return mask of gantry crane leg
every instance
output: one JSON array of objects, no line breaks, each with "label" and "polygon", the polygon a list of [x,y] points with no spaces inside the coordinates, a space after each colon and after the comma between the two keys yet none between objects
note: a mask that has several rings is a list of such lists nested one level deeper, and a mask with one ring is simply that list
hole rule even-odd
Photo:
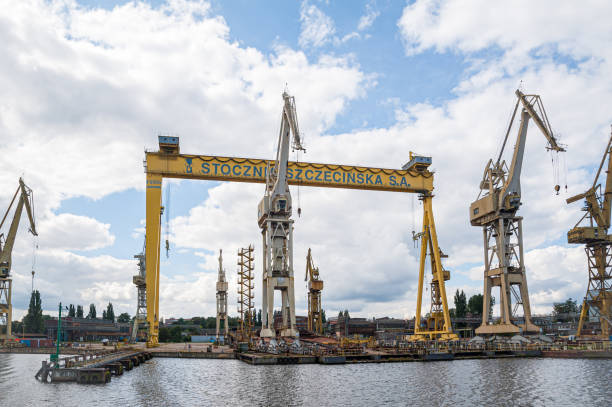
[{"label": "gantry crane leg", "polygon": [[158,346],[158,340],[159,324],[158,320],[159,314],[159,277],[160,255],[161,222],[162,208],[161,204],[162,190],[162,177],[157,175],[147,174],[146,195],[146,288],[147,314],[147,322],[149,329],[147,341],[147,347],[153,347]]},{"label": "gantry crane leg", "polygon": [[[421,235],[421,247],[419,269],[419,276],[417,302],[417,306],[415,322],[414,340],[431,340],[435,339],[444,340],[454,340],[459,339],[457,335],[453,333],[446,293],[444,280],[448,280],[449,272],[444,270],[442,266],[440,251],[438,243],[432,207],[432,202],[433,194],[422,194],[423,208],[423,229]],[[426,329],[421,328],[421,314],[425,267],[426,259],[429,249],[432,260],[432,273],[437,282],[439,297],[435,302],[441,303],[442,307],[443,321],[443,326],[439,329],[440,322],[436,321],[439,317],[435,318],[433,329],[429,325]],[[432,307],[434,302],[432,299]]]}]

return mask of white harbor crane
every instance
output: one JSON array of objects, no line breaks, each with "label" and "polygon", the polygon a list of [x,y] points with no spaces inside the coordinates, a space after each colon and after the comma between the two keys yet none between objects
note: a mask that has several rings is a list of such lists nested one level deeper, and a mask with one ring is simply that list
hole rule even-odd
[{"label": "white harbor crane", "polygon": [[[274,290],[281,290],[282,325],[280,335],[286,337],[298,338],[298,332],[296,328],[293,262],[293,237],[292,202],[287,179],[287,171],[289,155],[289,149],[305,151],[301,143],[294,98],[284,91],[282,95],[284,102],[275,163],[274,167],[267,169],[265,194],[258,207],[258,224],[262,231],[263,247],[263,284],[262,307],[262,326],[260,337],[276,338],[274,326]],[[294,136],[290,144],[291,132]]]}]

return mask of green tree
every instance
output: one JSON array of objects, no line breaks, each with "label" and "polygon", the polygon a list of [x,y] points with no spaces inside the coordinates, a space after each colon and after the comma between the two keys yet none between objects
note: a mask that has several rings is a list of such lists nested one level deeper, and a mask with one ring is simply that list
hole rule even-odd
[{"label": "green tree", "polygon": [[467,308],[469,313],[476,315],[480,315],[482,314],[484,298],[482,294],[478,294],[471,296],[468,302]]},{"label": "green tree", "polygon": [[326,321],[325,309],[324,311],[322,308],[321,313],[321,319],[322,323],[325,323]]},{"label": "green tree", "polygon": [[565,301],[566,302],[556,303],[553,304],[553,316],[558,320],[568,320],[572,318],[571,315],[578,313],[579,309],[578,305],[576,300],[572,300],[572,298],[570,298]]},{"label": "green tree", "polygon": [[29,333],[44,333],[44,324],[42,312],[42,307],[40,295],[39,291],[36,290],[32,292],[28,311],[27,315],[24,317],[23,322],[25,325],[25,331]]},{"label": "green tree", "polygon": [[349,312],[346,308],[344,311],[344,317],[346,318],[350,318]]},{"label": "green tree", "polygon": [[87,316],[88,319],[95,319],[97,314],[96,313],[96,308],[94,304],[92,302],[90,305],[89,312]]},{"label": "green tree", "polygon": [[106,313],[104,319],[109,320],[114,322],[115,321],[115,317],[112,303],[109,302],[107,306]]},{"label": "green tree", "polygon": [[129,314],[124,312],[117,317],[117,322],[124,323],[129,323],[131,319]]},{"label": "green tree", "polygon": [[166,327],[160,327],[159,330],[159,341],[162,342],[170,342],[170,329]]},{"label": "green tree", "polygon": [[465,292],[464,294],[463,289],[460,293],[457,289],[454,297],[455,311],[456,317],[459,318],[464,318],[466,314],[467,310],[467,302]]},{"label": "green tree", "polygon": [[79,318],[83,318],[84,316],[83,307],[81,305],[77,305],[76,312],[76,317]]},{"label": "green tree", "polygon": [[76,310],[73,304],[70,304],[69,306],[68,317],[75,317],[76,315]]},{"label": "green tree", "polygon": [[255,325],[261,326],[262,324],[262,311],[260,308],[257,313],[257,324]]}]

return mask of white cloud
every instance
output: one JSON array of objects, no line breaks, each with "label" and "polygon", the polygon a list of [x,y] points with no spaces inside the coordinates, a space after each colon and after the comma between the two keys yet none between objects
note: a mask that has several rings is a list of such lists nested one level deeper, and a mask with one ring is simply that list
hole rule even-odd
[{"label": "white cloud", "polygon": [[40,237],[38,242],[39,246],[48,249],[75,250],[83,250],[85,251],[99,249],[112,245],[116,237],[110,233],[110,224],[104,224],[92,218],[84,216],[80,216],[67,213],[60,214],[48,217],[41,221],[37,228]]},{"label": "white cloud", "polygon": [[[0,30],[0,45],[5,63],[0,64],[0,142],[0,192],[0,208],[5,206],[21,172],[39,197],[40,223],[59,224],[50,211],[71,196],[103,197],[113,192],[144,186],[141,163],[143,146],[154,147],[156,131],[171,131],[180,135],[182,152],[273,157],[284,83],[296,97],[300,125],[308,137],[308,161],[398,167],[407,161],[409,150],[432,156],[436,170],[434,208],[440,245],[451,257],[444,263],[453,273],[447,288],[450,298],[457,287],[472,293],[481,291],[482,231],[469,225],[468,207],[478,194],[478,186],[486,160],[495,155],[514,101],[513,91],[521,79],[527,91],[541,94],[553,127],[569,146],[567,155],[570,194],[581,192],[592,182],[589,167],[598,163],[608,136],[612,37],[602,23],[606,10],[588,6],[576,8],[575,20],[566,17],[566,5],[550,7],[530,3],[529,13],[501,4],[493,12],[489,4],[419,1],[407,6],[399,23],[408,53],[414,57],[426,50],[456,53],[470,63],[452,97],[440,104],[394,102],[397,120],[393,125],[341,134],[326,134],[349,102],[364,95],[370,80],[357,65],[357,57],[322,56],[314,63],[302,52],[279,46],[271,55],[229,41],[229,26],[204,3],[173,2],[157,10],[143,3],[129,3],[111,10],[85,9],[60,2],[29,1],[0,9],[4,30]],[[303,216],[295,221],[296,296],[298,312],[305,312],[304,259],[309,245],[325,282],[323,304],[329,315],[347,307],[358,315],[413,316],[415,307],[418,250],[413,247],[411,231],[420,224],[421,206],[415,197],[401,194],[300,188]],[[256,244],[256,304],[261,293],[260,233],[255,220],[256,206],[264,192],[261,185],[223,184],[209,189],[209,196],[186,215],[172,220],[172,239],[178,247],[203,254],[200,270],[188,269],[172,257],[162,263],[161,312],[163,316],[213,315],[217,249],[223,248],[230,285],[235,287],[235,253],[239,247]],[[580,246],[562,247],[566,231],[580,216],[577,205],[566,207],[563,196],[554,196],[551,163],[536,127],[530,127],[522,179],[526,258],[533,308],[540,313],[564,297],[582,298],[588,280]],[[100,308],[110,299],[125,304],[125,310],[133,314],[135,295],[130,277],[137,272],[134,259],[76,255],[75,230],[84,223],[97,237],[79,242],[85,247],[101,247],[113,237],[105,225],[90,218],[73,219],[64,243],[40,249],[37,285],[50,296],[49,305],[58,300],[75,303],[93,297]],[[15,269],[18,297],[28,297],[30,249],[25,243],[16,249]],[[334,40],[333,21],[323,18],[322,31],[313,31],[307,45]],[[234,290],[230,290],[230,304],[235,304]],[[297,208],[297,188],[291,188]],[[566,64],[557,54],[571,57]]]},{"label": "white cloud", "polygon": [[580,4],[548,0],[535,3],[525,0],[497,3],[493,5],[485,0],[418,0],[405,8],[398,25],[406,41],[407,53],[414,54],[433,47],[439,52],[457,49],[462,52],[472,52],[494,46],[505,50],[510,49],[522,54],[532,51],[543,53],[554,51],[580,58],[585,57],[591,58],[600,54],[602,49],[608,46],[612,30],[606,18],[610,11],[609,3],[596,0],[590,0]]},{"label": "white cloud", "polygon": [[380,13],[376,8],[375,2],[370,2],[366,4],[366,11],[364,15],[360,19],[358,23],[358,30],[361,31],[370,28],[376,19],[380,14]]},{"label": "white cloud", "polygon": [[[0,67],[0,153],[4,158],[0,164],[0,207],[6,207],[21,175],[35,192],[40,234],[36,284],[42,291],[45,308],[54,309],[56,300],[76,302],[92,297],[91,301],[119,301],[130,308],[120,310],[134,313],[136,290],[130,282],[136,272],[134,259],[76,255],[71,251],[102,249],[113,244],[112,226],[88,217],[65,214],[54,215],[62,200],[79,196],[97,199],[132,188],[143,190],[144,178],[142,163],[144,148],[156,146],[155,134],[161,131],[181,135],[181,150],[203,153],[268,157],[275,143],[282,92],[286,84],[297,97],[302,130],[311,137],[329,128],[351,99],[361,97],[369,82],[368,77],[349,57],[322,55],[312,63],[303,52],[280,46],[270,55],[229,40],[229,28],[223,18],[212,14],[209,3],[173,0],[156,9],[145,2],[130,2],[108,10],[80,6],[73,2],[28,0],[0,7],[0,47],[3,57]],[[22,295],[27,303],[30,281],[31,246],[22,230],[14,252],[15,304]],[[131,235],[137,240],[144,230],[138,227]],[[173,301],[162,294],[162,305]]]},{"label": "white cloud", "polygon": [[335,26],[333,20],[314,5],[310,4],[306,0],[302,2],[300,13],[301,30],[299,38],[299,45],[303,48],[313,47],[314,48],[320,47],[329,42],[335,33]]}]

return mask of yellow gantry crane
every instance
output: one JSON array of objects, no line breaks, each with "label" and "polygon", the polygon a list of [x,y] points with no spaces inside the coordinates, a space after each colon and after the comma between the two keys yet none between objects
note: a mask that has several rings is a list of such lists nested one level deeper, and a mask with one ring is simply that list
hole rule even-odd
[{"label": "yellow gantry crane", "polygon": [[[509,334],[518,333],[522,330],[526,332],[538,332],[539,328],[531,322],[531,315],[524,259],[522,225],[522,217],[516,215],[521,205],[521,191],[520,180],[529,120],[533,120],[548,142],[547,149],[558,152],[566,151],[557,143],[539,95],[526,95],[516,89],[517,100],[497,161],[489,160],[480,183],[480,190],[477,200],[470,205],[470,220],[472,226],[483,227],[485,265],[484,270],[483,317],[481,326],[476,329],[476,334]],[[521,106],[520,124],[509,169],[501,158],[519,106]],[[500,322],[496,324],[490,324],[491,291],[493,287],[499,287]],[[514,324],[518,318],[517,309],[522,305],[524,324]]]},{"label": "yellow gantry crane", "polygon": [[306,272],[305,279],[308,283],[308,330],[317,334],[322,335],[322,312],[321,293],[323,289],[323,280],[321,280],[318,268],[314,267],[310,248],[309,247],[306,262]]},{"label": "yellow gantry crane", "polygon": [[4,324],[7,327],[0,334],[0,342],[11,338],[12,308],[11,297],[12,293],[11,262],[12,252],[23,208],[25,207],[30,224],[30,232],[35,236],[37,236],[34,217],[33,206],[33,191],[25,185],[24,181],[20,178],[18,187],[0,223],[0,229],[1,229],[18,195],[19,197],[10,227],[6,235],[3,233],[0,234],[0,330]]},{"label": "yellow gantry crane", "polygon": [[[422,244],[419,275],[419,296],[417,300],[417,326],[415,330],[416,337],[450,339],[456,338],[452,331],[444,284],[445,274],[441,264],[432,206],[433,192],[433,173],[427,169],[431,164],[431,157],[413,156],[411,152],[409,162],[400,169],[375,168],[336,164],[326,164],[290,161],[284,157],[281,164],[286,167],[286,184],[304,186],[412,193],[418,194],[423,202],[423,230],[421,234]],[[257,159],[203,155],[180,154],[179,137],[159,136],[159,151],[147,152],[144,163],[146,176],[146,293],[148,330],[148,346],[156,346],[158,342],[160,246],[162,179],[171,178],[259,183],[266,184],[269,171],[274,171],[278,160]],[[443,322],[435,330],[420,327],[420,317],[426,255],[432,256],[432,272],[439,282],[439,294],[442,305]]]},{"label": "yellow gantry crane", "polygon": [[[567,199],[568,204],[585,199],[584,215],[568,233],[568,243],[585,244],[589,278],[586,296],[583,301],[577,333],[578,338],[582,336],[584,325],[588,320],[589,314],[599,318],[600,324],[600,337],[607,340],[611,334],[612,320],[612,255],[611,251],[612,237],[608,232],[610,225],[610,220],[612,200],[612,163],[611,156],[612,134],[611,134],[592,186],[585,192]],[[598,181],[606,159],[608,159],[608,164],[605,186],[603,192]],[[586,226],[579,226],[585,222]]]}]

